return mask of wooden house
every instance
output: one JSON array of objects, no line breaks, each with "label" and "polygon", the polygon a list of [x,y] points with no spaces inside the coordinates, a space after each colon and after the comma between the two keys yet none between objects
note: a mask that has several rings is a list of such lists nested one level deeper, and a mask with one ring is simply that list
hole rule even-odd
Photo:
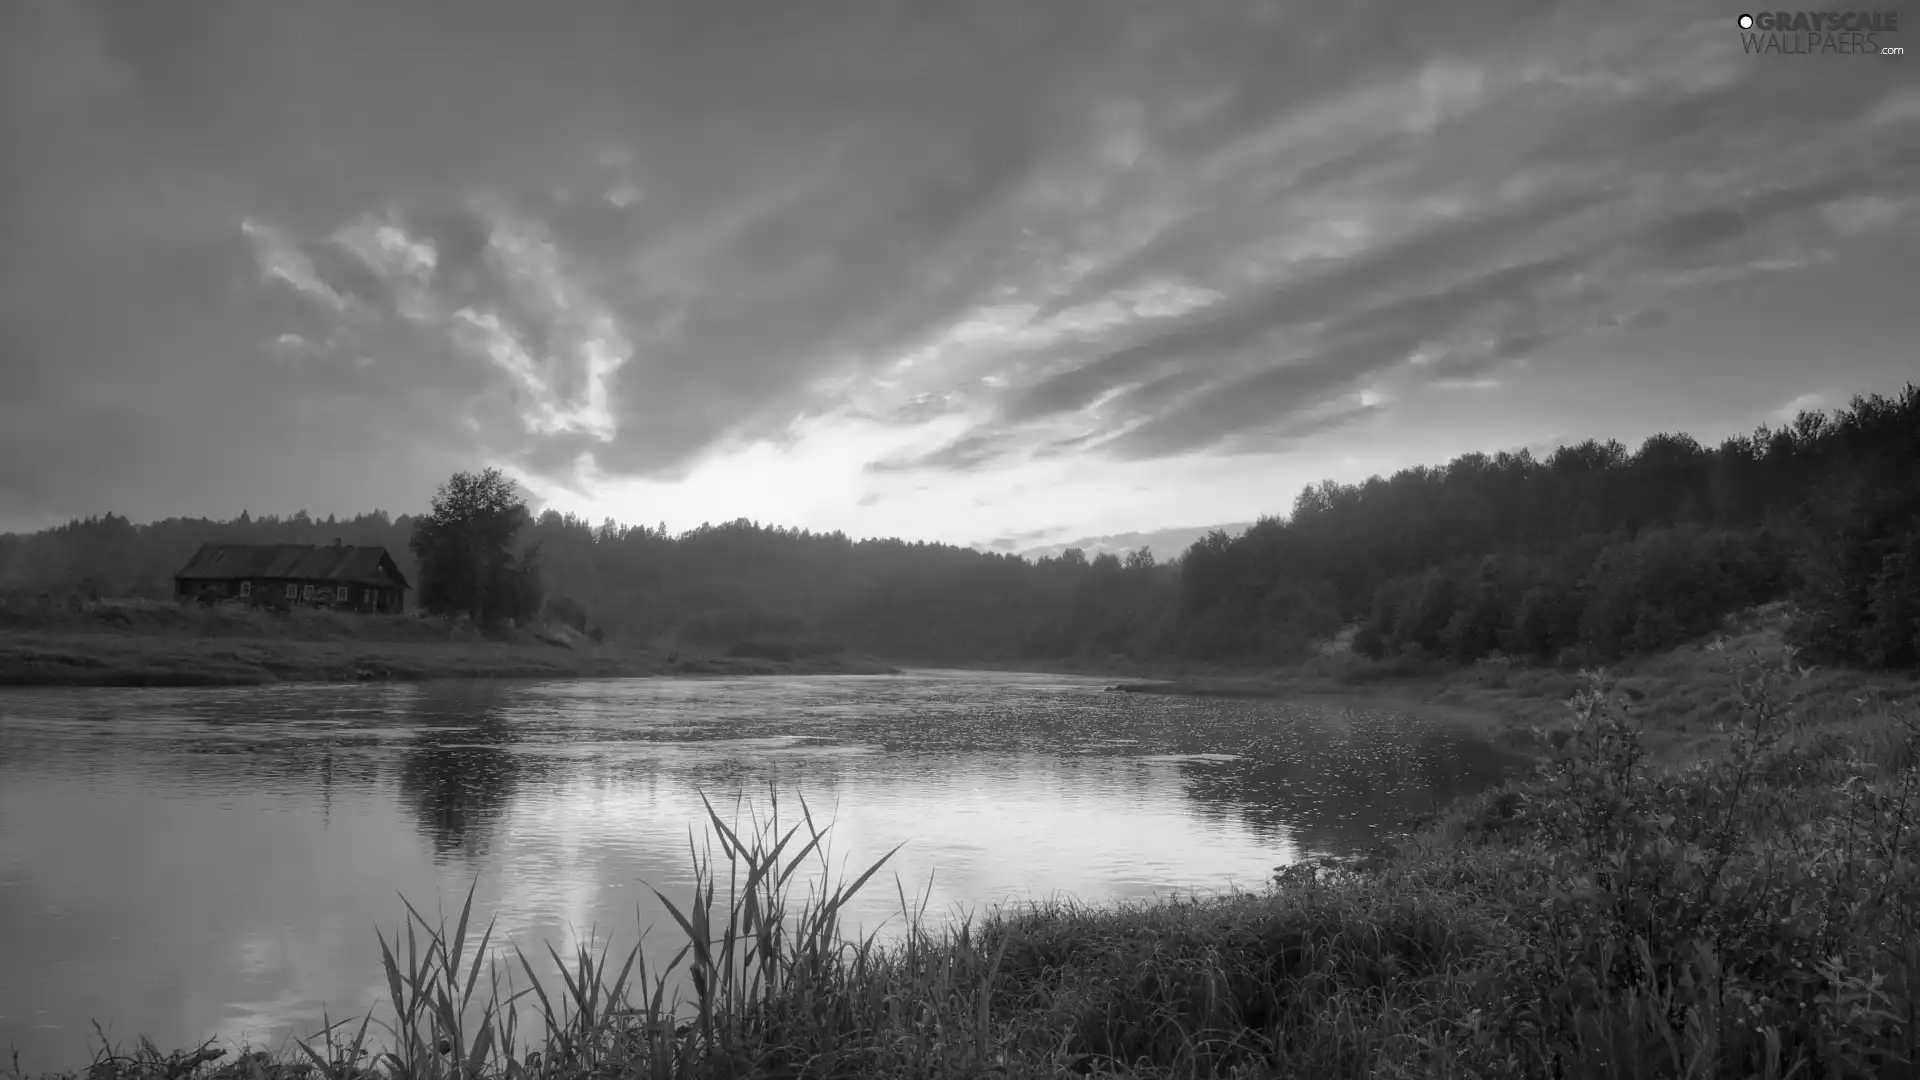
[{"label": "wooden house", "polygon": [[174,577],[176,600],[187,600],[208,596],[256,601],[275,600],[290,604],[370,612],[402,612],[409,585],[385,547],[343,545],[337,540],[329,546],[288,544],[257,545],[205,543]]}]

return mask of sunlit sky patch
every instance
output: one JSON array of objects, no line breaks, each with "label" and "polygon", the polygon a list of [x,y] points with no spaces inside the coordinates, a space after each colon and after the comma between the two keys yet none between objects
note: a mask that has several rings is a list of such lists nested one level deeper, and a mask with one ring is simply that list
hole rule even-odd
[{"label": "sunlit sky patch", "polygon": [[1240,521],[1285,509],[1300,486],[1483,451],[1682,428],[1708,440],[1912,378],[1920,313],[1900,283],[1919,279],[1920,97],[1902,56],[1746,56],[1731,15],[1703,4],[1366,3],[1333,10],[1254,2],[1175,8],[1086,1],[779,9],[736,2],[462,6],[259,2],[24,5],[0,17],[0,221],[11,241],[0,271],[0,528],[31,528],[107,510],[135,517],[418,509],[452,469],[500,465],[546,507],[679,529],[730,518],[987,545]]}]

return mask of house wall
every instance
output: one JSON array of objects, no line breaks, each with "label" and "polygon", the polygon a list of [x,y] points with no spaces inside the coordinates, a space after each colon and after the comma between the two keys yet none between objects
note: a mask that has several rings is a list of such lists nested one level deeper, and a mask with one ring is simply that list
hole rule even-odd
[{"label": "house wall", "polygon": [[[369,612],[390,613],[403,611],[404,599],[402,590],[391,587],[372,587],[360,584],[340,585],[333,582],[292,579],[209,580],[186,579],[176,581],[175,597],[180,600],[193,600],[210,588],[227,597],[249,599],[262,593],[273,594],[291,605],[316,606]],[[342,589],[346,590],[344,598],[339,594]]]},{"label": "house wall", "polygon": [[341,585],[330,581],[301,581],[275,582],[283,594],[290,585],[295,591],[295,596],[288,597],[289,602],[304,605],[377,612],[398,611],[397,589],[356,584]]},{"label": "house wall", "polygon": [[176,579],[175,588],[175,598],[184,600],[196,598],[208,589],[212,589],[226,596],[239,596],[239,581],[192,579],[182,580]]}]

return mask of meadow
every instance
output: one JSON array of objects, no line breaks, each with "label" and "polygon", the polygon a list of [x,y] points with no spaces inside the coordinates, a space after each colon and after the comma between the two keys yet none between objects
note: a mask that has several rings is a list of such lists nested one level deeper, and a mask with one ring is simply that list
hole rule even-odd
[{"label": "meadow", "polygon": [[412,615],[372,615],[299,608],[285,614],[226,605],[202,608],[157,601],[98,602],[79,610],[0,608],[0,686],[209,686],[386,679],[611,677],[672,674],[880,674],[894,669],[871,658],[843,653],[750,655],[752,649],[665,650],[632,643],[596,642],[558,627],[493,628],[488,634],[441,619],[422,619]]}]

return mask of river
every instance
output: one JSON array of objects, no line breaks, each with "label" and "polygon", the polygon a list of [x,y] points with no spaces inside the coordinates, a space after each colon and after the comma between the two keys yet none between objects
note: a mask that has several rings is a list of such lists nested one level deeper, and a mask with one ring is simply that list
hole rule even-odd
[{"label": "river", "polygon": [[97,1042],[92,1021],[129,1046],[143,1032],[167,1050],[213,1038],[272,1049],[318,1028],[323,1005],[335,1019],[385,998],[375,931],[403,923],[402,895],[426,913],[455,908],[476,880],[475,914],[522,947],[550,941],[563,953],[590,930],[623,946],[654,921],[647,954],[670,955],[670,925],[649,886],[681,901],[690,891],[689,835],[704,836],[703,792],[728,819],[766,813],[770,785],[790,821],[799,796],[832,825],[831,866],[860,870],[898,843],[905,845],[849,910],[849,920],[870,930],[899,915],[900,890],[934,916],[1065,895],[1095,903],[1264,886],[1276,867],[1312,854],[1353,852],[1414,814],[1497,782],[1517,760],[1459,726],[1354,705],[1105,693],[1102,680],[1051,675],[916,670],[901,676],[454,682],[224,689],[0,691],[0,1055],[15,1047],[25,1072],[84,1064]]}]

